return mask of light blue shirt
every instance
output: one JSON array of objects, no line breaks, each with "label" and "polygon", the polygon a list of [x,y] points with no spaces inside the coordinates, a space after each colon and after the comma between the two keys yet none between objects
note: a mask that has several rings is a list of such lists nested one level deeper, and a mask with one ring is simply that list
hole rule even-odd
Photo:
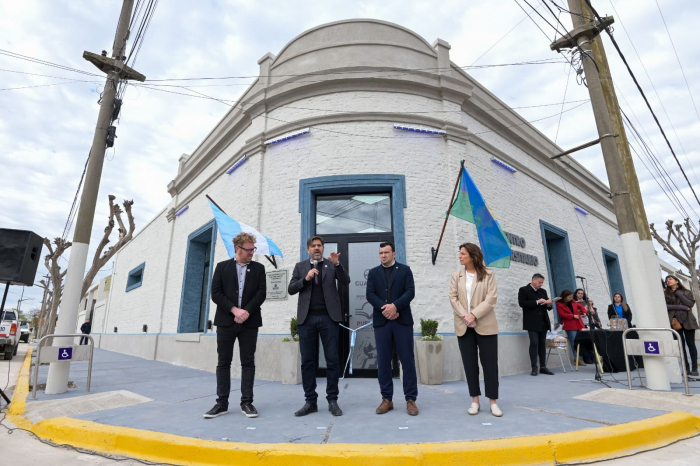
[{"label": "light blue shirt", "polygon": [[618,317],[618,318],[622,319],[623,317],[623,308],[621,304],[614,304]]},{"label": "light blue shirt", "polygon": [[248,265],[249,264],[240,264],[236,262],[238,277],[239,292],[238,293],[238,303],[237,307],[242,308],[242,294],[244,287]]}]

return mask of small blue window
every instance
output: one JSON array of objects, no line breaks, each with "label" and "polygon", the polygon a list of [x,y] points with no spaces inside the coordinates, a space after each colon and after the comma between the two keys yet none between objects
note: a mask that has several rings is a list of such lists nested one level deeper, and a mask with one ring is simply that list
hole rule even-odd
[{"label": "small blue window", "polygon": [[144,276],[145,262],[144,262],[129,272],[127,280],[126,291],[127,292],[139,287],[142,285]]}]

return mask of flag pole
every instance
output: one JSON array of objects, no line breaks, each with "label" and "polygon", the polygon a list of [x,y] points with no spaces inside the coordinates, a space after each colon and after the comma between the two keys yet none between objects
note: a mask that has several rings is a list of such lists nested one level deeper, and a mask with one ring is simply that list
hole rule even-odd
[{"label": "flag pole", "polygon": [[[270,256],[265,255],[264,257],[277,269],[277,265],[276,262],[274,255]],[[220,210],[225,214],[227,215],[223,209],[207,194],[205,197]]]},{"label": "flag pole", "polygon": [[465,160],[461,160],[459,172],[454,188],[452,196],[446,215],[438,243],[437,248],[431,248],[432,260],[432,264],[435,265],[437,257],[446,226],[451,210],[457,190],[462,173],[462,171]]}]

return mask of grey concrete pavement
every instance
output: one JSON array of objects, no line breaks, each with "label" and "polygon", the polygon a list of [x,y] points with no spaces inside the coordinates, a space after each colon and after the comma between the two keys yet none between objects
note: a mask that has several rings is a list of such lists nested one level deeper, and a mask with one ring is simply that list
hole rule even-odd
[{"label": "grey concrete pavement", "polygon": [[[522,374],[500,378],[500,405],[505,414],[502,419],[491,416],[484,398],[482,413],[471,417],[465,412],[471,403],[465,382],[451,382],[436,386],[420,386],[417,404],[421,411],[418,417],[406,415],[400,380],[395,380],[395,410],[385,415],[378,416],[373,412],[381,400],[377,382],[373,379],[348,379],[341,381],[340,405],[346,414],[336,419],[329,414],[324,397],[325,379],[319,379],[319,413],[296,419],[293,414],[304,402],[302,387],[258,380],[255,389],[255,404],[260,413],[258,419],[247,419],[238,411],[239,380],[233,379],[230,414],[208,421],[201,416],[215,404],[215,374],[98,349],[95,353],[92,393],[100,393],[126,390],[154,401],[113,409],[96,410],[67,416],[117,426],[130,427],[203,439],[263,443],[403,443],[472,440],[564,432],[616,424],[653,417],[665,411],[606,404],[574,398],[605,386],[594,382],[569,382],[593,377],[593,368],[588,366],[575,373],[563,373],[560,368],[554,376]],[[79,386],[62,395],[48,395],[38,392],[38,401],[56,400],[84,396],[87,362],[72,363],[71,378]],[[47,367],[41,367],[39,382],[45,381]]]}]

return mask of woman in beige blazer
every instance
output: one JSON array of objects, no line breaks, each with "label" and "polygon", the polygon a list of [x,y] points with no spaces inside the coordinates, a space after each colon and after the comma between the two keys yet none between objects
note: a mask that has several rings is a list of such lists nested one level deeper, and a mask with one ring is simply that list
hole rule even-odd
[{"label": "woman in beige blazer", "polygon": [[468,384],[469,393],[473,401],[468,411],[469,415],[477,415],[480,409],[479,397],[481,393],[479,381],[479,370],[478,359],[480,359],[484,374],[485,395],[490,399],[490,411],[495,416],[500,418],[503,414],[497,404],[499,383],[498,378],[498,327],[495,312],[495,307],[497,300],[497,286],[493,272],[485,267],[482,250],[474,243],[465,243],[460,246],[459,255],[460,264],[465,268],[453,273],[449,292],[449,296],[454,314],[455,330]]}]

